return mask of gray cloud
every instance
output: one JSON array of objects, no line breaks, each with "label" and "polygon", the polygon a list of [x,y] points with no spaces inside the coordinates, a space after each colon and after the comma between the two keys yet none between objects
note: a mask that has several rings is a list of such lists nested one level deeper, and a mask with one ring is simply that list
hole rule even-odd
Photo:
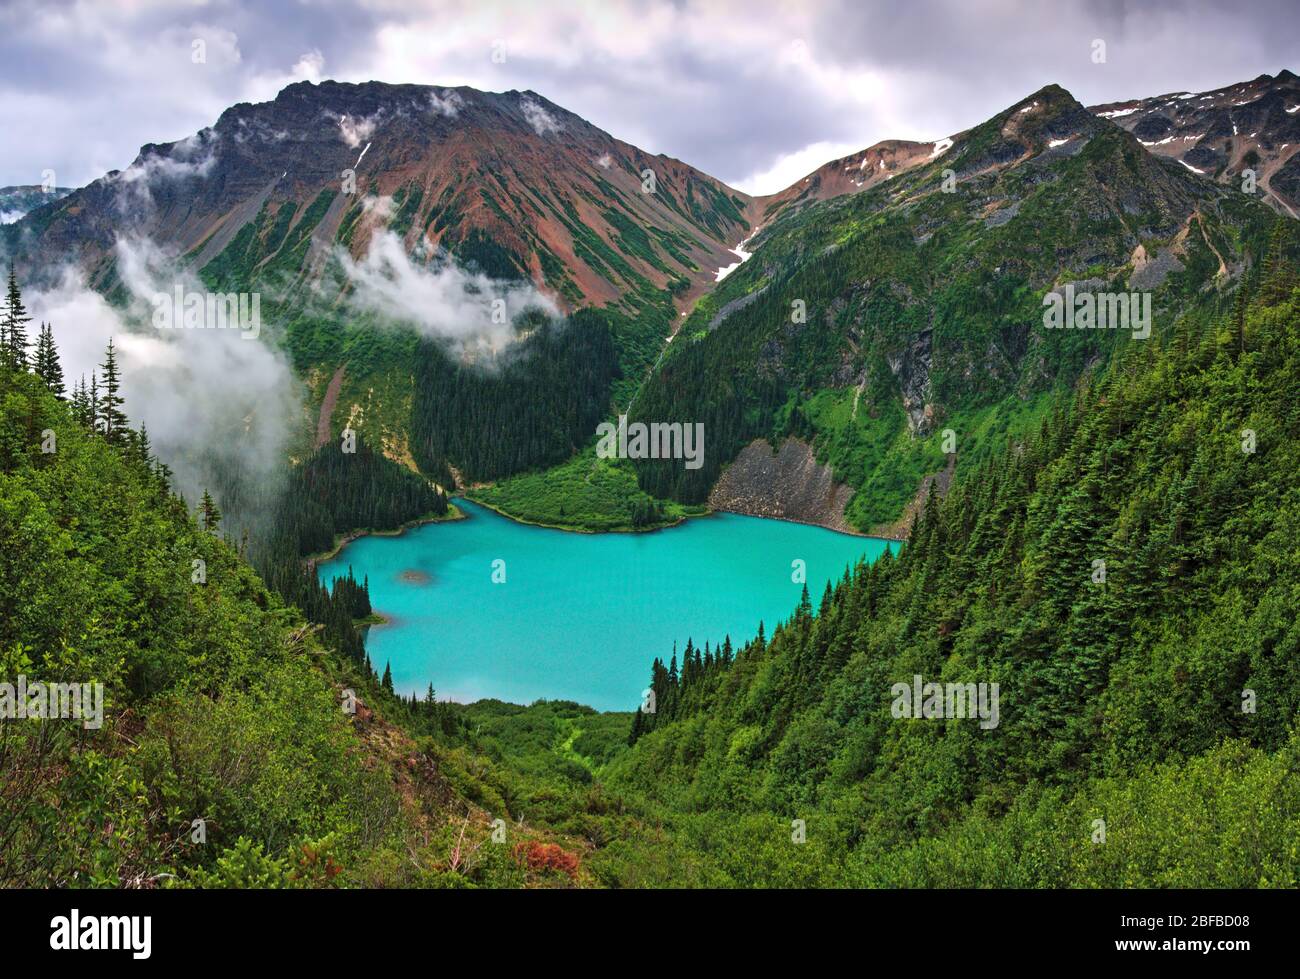
[{"label": "gray cloud", "polygon": [[[1071,0],[974,4],[953,0],[808,0],[799,4],[758,4],[727,0],[594,0],[562,6],[483,0],[368,0],[157,2],[119,7],[66,0],[14,0],[0,9],[0,131],[6,132],[0,183],[33,183],[52,168],[61,184],[80,184],[131,161],[141,144],[177,139],[209,126],[230,103],[268,99],[284,84],[303,77],[467,85],[489,90],[531,89],[646,150],[676,156],[746,190],[769,191],[827,159],[889,137],[931,139],[968,127],[1048,82],[1059,82],[1086,103],[1219,86],[1297,65],[1293,0],[1263,0],[1245,7],[1229,0]],[[1090,59],[1094,38],[1108,45],[1105,65]],[[207,46],[203,63],[192,60],[195,40]]]},{"label": "gray cloud", "polygon": [[[285,474],[283,461],[297,427],[303,423],[304,393],[284,355],[274,345],[232,329],[156,329],[151,318],[159,298],[176,292],[207,297],[204,285],[148,239],[119,239],[115,253],[126,301],[113,306],[87,284],[82,271],[73,266],[64,267],[49,288],[29,290],[25,297],[35,319],[52,324],[69,386],[101,370],[106,344],[112,337],[118,352],[126,411],[132,426],[146,425],[155,453],[174,470],[173,486],[194,504],[206,488],[216,491],[234,473],[242,474],[248,487],[257,487],[272,500]],[[236,511],[229,500],[221,500],[232,526],[255,523],[256,513]]]}]

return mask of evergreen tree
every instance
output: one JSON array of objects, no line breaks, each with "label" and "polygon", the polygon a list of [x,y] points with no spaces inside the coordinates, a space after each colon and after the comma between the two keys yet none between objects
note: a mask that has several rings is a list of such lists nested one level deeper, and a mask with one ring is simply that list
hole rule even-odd
[{"label": "evergreen tree", "polygon": [[390,693],[394,692],[390,663],[386,661],[385,668],[382,679],[382,685],[385,690]]},{"label": "evergreen tree", "polygon": [[36,349],[35,372],[45,383],[48,389],[60,399],[64,398],[66,392],[63,372],[59,360],[50,325],[44,322],[41,326]]},{"label": "evergreen tree", "polygon": [[21,369],[27,369],[27,349],[30,344],[27,338],[25,324],[31,320],[22,301],[21,295],[17,282],[14,267],[11,261],[9,268],[5,306],[0,316],[0,344],[3,348],[4,362]]},{"label": "evergreen tree", "polygon": [[98,421],[102,422],[102,432],[109,443],[119,444],[124,440],[127,429],[127,419],[121,408],[124,402],[120,394],[120,379],[114,346],[111,337],[107,346],[105,363],[101,366],[104,373],[104,395],[99,407]]},{"label": "evergreen tree", "polygon": [[73,416],[80,424],[87,425],[87,420],[90,414],[89,409],[89,395],[84,374],[78,384],[74,386],[71,401],[71,408]]},{"label": "evergreen tree", "polygon": [[98,375],[93,371],[86,403],[87,407],[87,423],[92,430],[97,432],[101,431],[100,422],[100,388]]},{"label": "evergreen tree", "polygon": [[204,530],[214,534],[218,529],[222,516],[219,509],[209,492],[205,490],[199,507],[200,523]]}]

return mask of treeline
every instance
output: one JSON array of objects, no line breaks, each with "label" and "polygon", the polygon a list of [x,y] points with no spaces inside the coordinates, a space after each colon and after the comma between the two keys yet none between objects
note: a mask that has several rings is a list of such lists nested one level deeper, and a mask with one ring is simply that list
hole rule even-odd
[{"label": "treeline", "polygon": [[[768,871],[807,883],[1060,886],[1296,886],[1300,872],[1289,842],[1300,827],[1300,782],[1278,776],[1294,766],[1300,698],[1300,636],[1293,612],[1300,576],[1292,551],[1300,530],[1299,447],[1294,435],[1300,422],[1300,296],[1294,228],[1279,223],[1261,270],[1250,273],[1232,308],[1201,335],[1178,324],[1166,338],[1127,344],[1102,373],[1085,378],[1037,431],[958,480],[945,500],[932,496],[900,555],[855,568],[824,595],[815,615],[806,595],[791,619],[739,650],[731,664],[689,656],[691,674],[654,664],[655,713],[633,719],[633,752],[616,762],[611,784],[659,800],[666,818],[684,832],[704,834],[742,816],[778,836],[793,815],[818,828],[820,868],[792,855]],[[893,685],[924,682],[999,685],[1000,719],[988,730],[973,719],[916,720],[895,716]],[[720,859],[735,882],[750,874],[743,859],[780,846],[750,837]],[[1207,785],[1215,821],[1189,828],[1181,810]],[[1112,846],[1095,843],[1095,819],[1111,825]]]},{"label": "treeline", "polygon": [[[675,646],[668,667],[657,657],[652,664],[649,694],[634,716],[628,744],[635,744],[640,737],[659,726],[689,715],[707,704],[708,692],[717,676],[731,664],[734,656],[731,640],[727,635],[714,656],[706,640],[703,652],[689,638],[683,653],[680,672]],[[762,623],[756,641],[760,648],[764,644]],[[748,651],[748,645],[742,649],[742,655]]]},{"label": "treeline", "polygon": [[324,625],[326,638],[354,660],[373,670],[366,657],[362,635],[352,623],[372,614],[367,581],[357,583],[350,572],[327,586],[319,581],[313,563],[303,559],[332,549],[341,535],[360,530],[394,530],[413,520],[447,514],[448,498],[425,479],[384,457],[356,433],[354,451],[345,451],[341,440],[332,441],[316,450],[306,461],[290,470],[286,489],[276,497],[277,505],[266,538],[249,549],[248,558],[270,587],[314,621]]},{"label": "treeline", "polygon": [[412,418],[412,453],[421,470],[451,487],[449,465],[457,468],[468,481],[488,481],[533,468],[561,463],[594,436],[597,424],[608,414],[611,383],[619,376],[613,339],[602,315],[582,309],[564,321],[554,321],[539,312],[518,325],[527,335],[493,365],[458,364],[441,344],[426,340],[420,344],[415,370]]}]

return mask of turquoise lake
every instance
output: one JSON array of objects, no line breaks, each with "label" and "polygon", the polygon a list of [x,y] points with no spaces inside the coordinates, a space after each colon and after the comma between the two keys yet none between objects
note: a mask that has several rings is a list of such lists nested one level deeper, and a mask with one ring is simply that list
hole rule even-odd
[{"label": "turquoise lake", "polygon": [[[735,646],[754,638],[761,618],[767,631],[794,611],[802,586],[792,580],[795,560],[804,562],[808,587],[815,605],[825,585],[862,557],[873,560],[894,543],[789,522],[721,513],[650,533],[582,534],[523,525],[459,498],[466,519],[418,527],[398,536],[360,538],[318,569],[324,582],[352,570],[358,579],[368,575],[373,608],[390,622],[370,628],[365,645],[378,673],[390,663],[397,692],[422,696],[431,682],[440,697],[466,702],[488,697],[526,704],[540,698],[573,700],[603,710],[633,710],[639,703],[655,656],[668,662],[675,641],[680,652],[688,638],[716,645],[729,633]],[[504,561],[504,583],[493,582],[494,570],[496,561]]]}]

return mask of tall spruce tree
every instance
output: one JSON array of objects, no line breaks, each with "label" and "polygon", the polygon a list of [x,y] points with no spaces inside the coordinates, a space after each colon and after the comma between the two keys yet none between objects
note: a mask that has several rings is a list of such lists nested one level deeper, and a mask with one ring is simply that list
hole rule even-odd
[{"label": "tall spruce tree", "polygon": [[98,375],[92,371],[90,384],[86,401],[88,426],[94,431],[100,431],[100,388]]},{"label": "tall spruce tree", "polygon": [[51,326],[47,323],[42,323],[40,329],[36,349],[35,372],[43,380],[50,391],[62,400],[65,396],[66,392],[63,373],[52,332]]},{"label": "tall spruce tree", "polygon": [[119,445],[125,437],[127,429],[127,419],[121,409],[124,401],[120,394],[120,379],[114,346],[110,337],[106,352],[106,359],[103,365],[104,395],[99,404],[99,419],[102,423],[102,431],[107,441]]},{"label": "tall spruce tree", "polygon": [[200,525],[206,532],[215,533],[219,527],[222,516],[221,512],[209,492],[205,489],[199,508]]},{"label": "tall spruce tree", "polygon": [[5,362],[22,369],[27,367],[27,349],[30,345],[27,336],[25,324],[31,320],[22,301],[12,261],[9,267],[5,305],[0,317],[0,344],[3,348],[3,354]]}]

